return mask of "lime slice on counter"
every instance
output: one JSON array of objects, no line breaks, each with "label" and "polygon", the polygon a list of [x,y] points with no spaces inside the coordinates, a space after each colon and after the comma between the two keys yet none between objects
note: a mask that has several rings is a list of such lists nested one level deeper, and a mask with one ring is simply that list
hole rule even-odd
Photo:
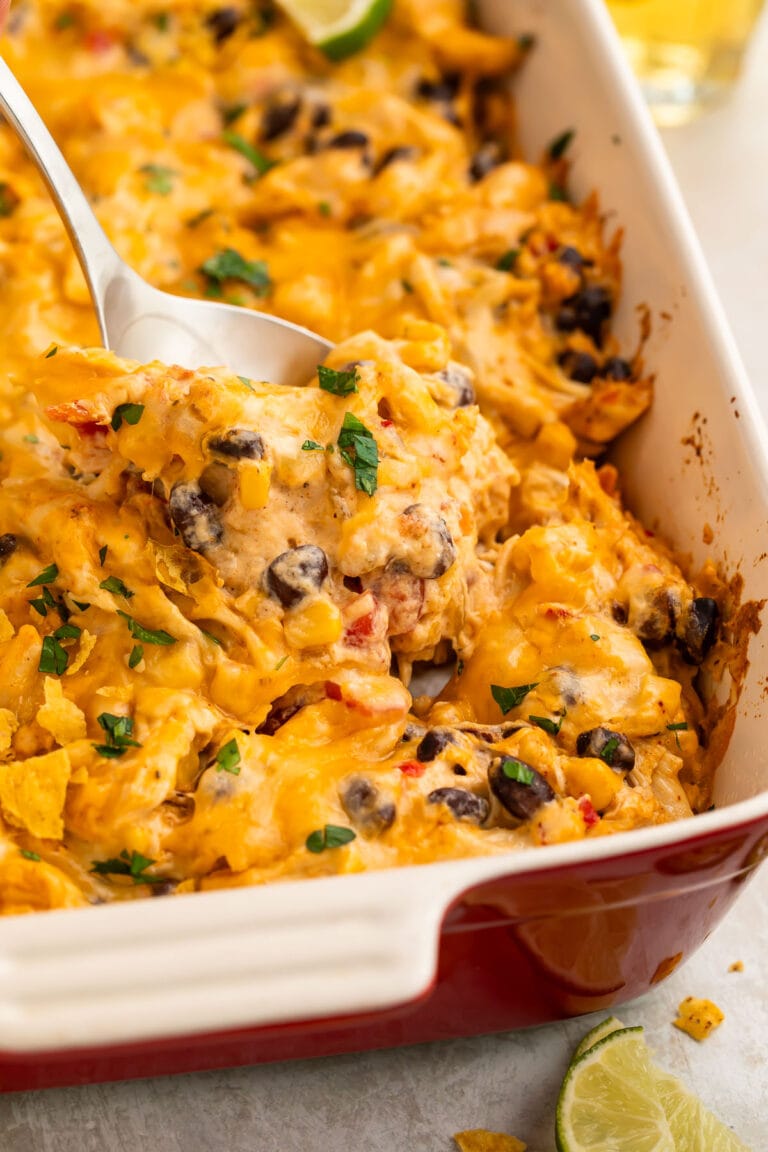
[{"label": "lime slice on counter", "polygon": [[572,1059],[572,1063],[593,1047],[601,1040],[612,1033],[619,1030],[623,1030],[626,1027],[615,1017],[612,1016],[599,1023],[586,1034],[576,1049]]},{"label": "lime slice on counter", "polygon": [[299,28],[307,40],[332,60],[338,61],[361,50],[373,37],[385,21],[392,7],[392,0],[278,0],[280,6]]},{"label": "lime slice on counter", "polygon": [[558,1152],[603,1152],[675,1152],[675,1144],[669,1124],[655,1087],[655,1079],[647,1048],[642,1038],[642,1027],[617,1030],[597,1043],[571,1064],[562,1085],[557,1107],[556,1140]]},{"label": "lime slice on counter", "polygon": [[674,1140],[675,1152],[749,1152],[748,1148],[675,1077],[658,1069],[654,1069],[655,1087],[665,1112]]}]

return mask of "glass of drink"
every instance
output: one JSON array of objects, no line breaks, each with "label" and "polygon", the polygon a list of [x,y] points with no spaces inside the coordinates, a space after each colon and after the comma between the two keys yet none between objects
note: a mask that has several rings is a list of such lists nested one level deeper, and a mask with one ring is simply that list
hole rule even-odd
[{"label": "glass of drink", "polygon": [[657,123],[665,126],[688,122],[704,108],[726,94],[738,76],[747,44],[764,0],[608,0],[608,5]]}]

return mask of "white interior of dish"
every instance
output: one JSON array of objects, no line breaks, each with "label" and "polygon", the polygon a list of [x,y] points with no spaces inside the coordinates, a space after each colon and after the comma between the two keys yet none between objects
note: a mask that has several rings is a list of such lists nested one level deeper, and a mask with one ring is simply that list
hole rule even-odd
[{"label": "white interior of dish", "polygon": [[[635,348],[639,333],[638,306],[649,306],[653,323],[644,359],[658,378],[652,411],[621,440],[614,453],[627,503],[645,522],[700,564],[713,557],[729,577],[738,571],[744,579],[745,600],[768,595],[768,438],[717,303],[677,187],[668,171],[650,164],[645,139],[628,129],[627,108],[612,95],[622,61],[593,43],[595,32],[614,39],[601,13],[595,12],[591,31],[584,22],[582,8],[599,6],[537,0],[484,0],[480,7],[487,27],[502,33],[534,32],[537,43],[515,84],[522,146],[527,157],[537,160],[547,143],[566,128],[575,127],[570,187],[578,199],[597,188],[608,228],[619,225],[626,230],[623,243],[624,287],[614,329],[626,348]],[[718,806],[749,798],[768,788],[768,754],[762,741],[767,718],[768,634],[764,631],[750,641],[750,672],[740,699],[737,725],[727,755],[716,776],[715,801]],[[681,441],[693,434],[701,446],[701,459]],[[705,523],[715,532],[710,547],[702,541]]]}]

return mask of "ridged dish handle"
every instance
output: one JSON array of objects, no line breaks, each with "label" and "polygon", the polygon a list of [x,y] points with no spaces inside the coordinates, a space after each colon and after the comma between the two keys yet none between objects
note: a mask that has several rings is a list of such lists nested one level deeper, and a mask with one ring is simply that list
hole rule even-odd
[{"label": "ridged dish handle", "polygon": [[168,1036],[378,1011],[419,997],[434,980],[440,924],[456,884],[431,878],[428,870],[403,870],[142,901],[95,909],[56,912],[4,921],[0,926],[0,1051],[40,1051],[131,1042]]}]

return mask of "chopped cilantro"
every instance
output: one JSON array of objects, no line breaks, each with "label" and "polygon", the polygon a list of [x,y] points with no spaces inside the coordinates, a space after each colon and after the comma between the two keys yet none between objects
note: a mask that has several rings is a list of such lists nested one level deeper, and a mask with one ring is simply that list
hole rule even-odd
[{"label": "chopped cilantro", "polygon": [[26,434],[23,438],[24,441],[31,444],[37,444],[40,442],[38,436],[32,433]]},{"label": "chopped cilantro", "polygon": [[26,859],[35,862],[40,862],[41,858],[40,855],[35,852],[24,849],[20,850],[22,856]]},{"label": "chopped cilantro", "polygon": [[688,723],[684,721],[666,725],[667,730],[672,731],[687,731],[689,727]]},{"label": "chopped cilantro", "polygon": [[53,345],[46,353],[44,358],[51,358],[56,355],[58,351],[58,345]]},{"label": "chopped cilantro", "polygon": [[80,602],[73,599],[73,602],[79,610],[79,611],[84,612],[90,608],[90,602]]},{"label": "chopped cilantro", "polygon": [[351,828],[327,824],[322,828],[314,831],[306,838],[306,848],[311,852],[317,854],[321,853],[325,850],[340,847],[350,842],[356,838],[356,834]]},{"label": "chopped cilantro", "polygon": [[100,565],[103,567],[107,554],[109,546],[105,545],[100,548],[98,553]]},{"label": "chopped cilantro", "polygon": [[144,650],[142,645],[138,644],[132,647],[128,661],[128,667],[134,670],[144,657]]},{"label": "chopped cilantro", "polygon": [[249,390],[254,391],[253,385],[251,380],[244,376],[239,376],[237,377],[242,384],[248,388]]},{"label": "chopped cilantro", "polygon": [[47,616],[47,608],[45,600],[39,598],[28,601],[30,604],[40,616],[45,617]]},{"label": "chopped cilantro", "polygon": [[43,638],[38,670],[43,673],[61,676],[66,669],[69,658],[68,653],[54,637],[49,635]]},{"label": "chopped cilantro", "polygon": [[142,745],[133,739],[133,718],[106,713],[102,713],[97,718],[98,723],[105,732],[107,737],[107,743],[102,745],[93,745],[98,754],[106,758],[119,758],[124,754],[128,747],[141,747]]},{"label": "chopped cilantro", "polygon": [[554,161],[561,159],[573,140],[575,133],[575,129],[567,129],[555,138],[549,145],[547,149],[547,153],[549,158]]},{"label": "chopped cilantro", "polygon": [[56,564],[52,563],[41,571],[32,581],[28,583],[27,587],[34,587],[53,583],[57,578],[59,574],[59,570]]},{"label": "chopped cilantro", "polygon": [[288,653],[279,660],[275,666],[274,671],[277,672],[283,667],[286,662],[288,658]]},{"label": "chopped cilantro", "polygon": [[[191,229],[196,227],[210,217],[213,213],[214,209],[209,207],[202,210],[186,221],[186,226]],[[193,280],[192,280],[190,290],[195,291],[197,287]]]},{"label": "chopped cilantro", "polygon": [[178,641],[164,630],[151,630],[146,628],[124,611],[118,610],[118,615],[125,619],[127,627],[134,639],[146,643],[163,646],[174,644]]},{"label": "chopped cilantro", "polygon": [[591,641],[596,642],[600,640],[601,638],[599,634],[592,633],[589,637]]},{"label": "chopped cilantro", "polygon": [[600,759],[610,766],[613,766],[613,758],[619,746],[619,737],[614,735],[608,739],[601,750],[598,755]]},{"label": "chopped cilantro", "polygon": [[244,103],[225,104],[221,108],[221,114],[223,123],[227,127],[235,122],[247,109],[248,105]]},{"label": "chopped cilantro", "polygon": [[401,281],[401,285],[405,293],[409,294],[413,294],[414,288],[411,282],[404,278]]},{"label": "chopped cilantro", "polygon": [[528,718],[530,722],[549,734],[555,736],[560,732],[565,713],[561,713],[556,721],[549,718],[535,715],[529,715]]},{"label": "chopped cilantro", "polygon": [[491,694],[504,715],[520,704],[531,691],[537,687],[539,681],[514,687],[506,687],[498,685],[491,685]]},{"label": "chopped cilantro", "polygon": [[320,201],[317,206],[320,214],[326,217],[331,216],[332,212],[332,208],[331,204],[327,201]]},{"label": "chopped cilantro", "polygon": [[116,431],[121,427],[123,422],[134,427],[140,420],[144,410],[144,405],[132,403],[123,403],[116,407],[112,416],[111,423],[112,429]]},{"label": "chopped cilantro", "polygon": [[161,165],[149,163],[140,167],[139,172],[147,177],[145,184],[146,189],[155,194],[166,196],[172,192],[174,186],[173,179],[177,174],[175,170]]},{"label": "chopped cilantro", "polygon": [[257,295],[264,295],[269,291],[271,284],[266,262],[262,260],[247,261],[235,249],[225,248],[206,260],[201,266],[200,271],[208,278],[209,283],[219,288],[225,280],[238,280],[250,286]]},{"label": "chopped cilantro", "polygon": [[241,754],[236,739],[233,738],[222,747],[218,752],[216,756],[217,771],[225,771],[234,775],[240,775]]},{"label": "chopped cilantro", "polygon": [[115,576],[110,576],[99,584],[100,589],[105,590],[115,595],[128,599],[134,597],[134,592],[128,588],[122,580]]},{"label": "chopped cilantro", "polygon": [[548,197],[550,201],[568,202],[568,194],[563,186],[555,182],[550,182],[548,190]]},{"label": "chopped cilantro", "polygon": [[222,641],[216,636],[212,633],[204,629],[201,629],[202,634],[210,641],[221,648],[223,645]]},{"label": "chopped cilantro", "polygon": [[58,641],[66,639],[77,639],[81,636],[82,630],[79,626],[68,623],[63,623],[53,632],[53,638]]},{"label": "chopped cilantro", "polygon": [[92,862],[91,872],[102,875],[122,875],[129,876],[135,884],[160,883],[163,878],[147,875],[146,870],[156,862],[134,851],[129,854],[124,850],[118,858]]},{"label": "chopped cilantro", "polygon": [[510,248],[500,256],[496,263],[496,269],[503,271],[509,271],[513,269],[517,258],[519,254],[519,248]]},{"label": "chopped cilantro", "polygon": [[526,52],[530,51],[536,42],[535,36],[531,33],[524,33],[517,36],[517,44],[521,51]]},{"label": "chopped cilantro", "polygon": [[456,674],[459,678],[463,673],[465,665],[463,659],[458,659],[456,667]]},{"label": "chopped cilantro", "polygon": [[521,784],[528,785],[532,784],[534,777],[534,773],[532,769],[523,762],[513,757],[505,756],[502,761],[501,768],[506,777]]},{"label": "chopped cilantro", "polygon": [[453,267],[452,262],[448,259],[444,257],[439,257],[437,260],[437,264],[442,267]]},{"label": "chopped cilantro", "polygon": [[379,460],[377,443],[369,429],[351,413],[347,412],[337,441],[342,458],[354,471],[356,488],[372,496],[378,487],[377,472]]},{"label": "chopped cilantro", "polygon": [[275,166],[275,162],[266,157],[261,151],[237,132],[227,130],[222,133],[222,140],[249,161],[259,175],[263,175]]},{"label": "chopped cilantro", "polygon": [[157,30],[164,33],[168,31],[170,20],[169,14],[166,12],[158,12],[153,15],[152,20]]},{"label": "chopped cilantro", "polygon": [[307,439],[302,443],[301,448],[302,451],[324,451],[323,445],[313,440]]},{"label": "chopped cilantro", "polygon": [[358,392],[357,384],[358,380],[356,368],[344,371],[338,371],[320,364],[317,369],[318,375],[319,387],[323,390],[338,396],[345,396],[354,392]]}]

